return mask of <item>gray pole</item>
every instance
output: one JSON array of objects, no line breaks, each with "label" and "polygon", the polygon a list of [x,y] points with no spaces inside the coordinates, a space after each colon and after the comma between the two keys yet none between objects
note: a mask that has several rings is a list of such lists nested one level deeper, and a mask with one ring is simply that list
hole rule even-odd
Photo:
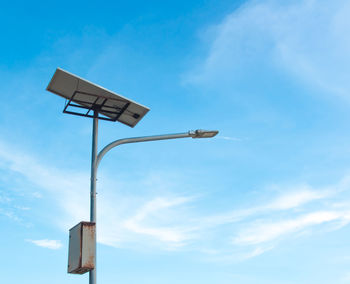
[{"label": "gray pole", "polygon": [[[92,148],[91,171],[91,175],[90,198],[90,222],[94,222],[96,224],[96,179],[97,167],[96,163],[97,155],[98,133],[98,112],[94,111],[93,125],[92,140]],[[96,284],[96,225],[95,226],[95,248],[94,269],[92,269],[89,273],[89,284]]]}]

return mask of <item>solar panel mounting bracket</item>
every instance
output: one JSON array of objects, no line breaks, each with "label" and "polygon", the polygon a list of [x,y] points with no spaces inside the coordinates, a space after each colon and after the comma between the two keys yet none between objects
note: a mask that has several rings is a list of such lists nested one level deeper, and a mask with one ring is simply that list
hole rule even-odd
[{"label": "solar panel mounting bracket", "polygon": [[[108,113],[116,117],[112,118],[108,117],[100,113],[100,111],[104,105],[108,98],[103,98],[103,102],[101,104],[97,104],[97,101],[102,97],[97,95],[79,91],[75,91],[71,97],[68,101],[66,100],[65,106],[63,110],[63,113],[86,117],[95,118],[94,114],[90,114],[91,111],[97,112],[98,114],[97,118],[102,120],[113,121],[117,121],[119,117],[123,114],[130,104],[131,103],[125,100],[125,105],[121,108],[109,108],[112,110],[103,110],[104,113]],[[91,103],[85,101],[81,102],[74,98],[78,93],[97,98]],[[78,112],[77,109],[86,109],[87,111],[86,113]],[[73,102],[81,103],[77,104]],[[137,118],[139,117],[134,117]]]}]

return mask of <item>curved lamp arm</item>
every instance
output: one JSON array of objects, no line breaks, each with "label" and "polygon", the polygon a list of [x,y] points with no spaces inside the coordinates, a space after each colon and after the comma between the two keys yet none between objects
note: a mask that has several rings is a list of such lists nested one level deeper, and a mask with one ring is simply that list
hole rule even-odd
[{"label": "curved lamp arm", "polygon": [[126,138],[117,140],[109,144],[102,149],[97,156],[95,167],[97,171],[97,169],[102,159],[107,152],[113,148],[119,145],[123,144],[143,142],[162,140],[165,140],[181,138],[210,138],[215,136],[218,132],[217,130],[212,131],[200,130],[196,130],[194,131],[190,131],[183,133],[172,134],[160,135],[148,136],[140,137]]}]

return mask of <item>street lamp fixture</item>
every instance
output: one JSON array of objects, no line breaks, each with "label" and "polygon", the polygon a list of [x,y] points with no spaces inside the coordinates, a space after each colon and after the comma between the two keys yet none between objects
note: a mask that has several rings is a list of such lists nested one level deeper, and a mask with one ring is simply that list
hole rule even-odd
[{"label": "street lamp fixture", "polygon": [[217,135],[219,131],[215,130],[205,130],[200,129],[193,131],[189,131],[189,135],[193,138],[211,138]]},{"label": "street lamp fixture", "polygon": [[[80,245],[80,256],[77,257],[75,263],[76,267],[75,270],[68,268],[68,273],[73,273],[82,274],[89,271],[89,284],[96,284],[96,185],[97,169],[103,157],[108,151],[117,146],[123,144],[183,138],[211,138],[218,134],[218,130],[193,130],[182,133],[128,138],[120,139],[114,141],[106,146],[99,152],[97,151],[98,131],[98,120],[118,121],[133,128],[146,114],[150,109],[126,98],[59,68],[57,68],[47,88],[47,90],[66,99],[66,103],[63,112],[65,113],[93,118],[92,141],[91,177],[90,192],[90,222],[81,222],[70,230],[70,236],[79,236],[70,242],[69,249],[76,244]],[[87,245],[88,259],[86,267],[82,267],[82,253],[83,241],[78,239],[84,235],[88,236],[85,241],[89,244],[89,239],[91,246]],[[72,257],[76,257],[76,252],[73,252]],[[69,262],[71,258],[71,253],[69,253]],[[90,261],[90,254],[92,261]]]}]

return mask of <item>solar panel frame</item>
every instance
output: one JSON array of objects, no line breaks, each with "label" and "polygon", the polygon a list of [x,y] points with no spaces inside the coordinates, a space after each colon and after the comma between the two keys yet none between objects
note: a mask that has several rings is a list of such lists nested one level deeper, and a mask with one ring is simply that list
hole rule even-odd
[{"label": "solar panel frame", "polygon": [[[98,118],[101,119],[113,121],[118,121],[131,127],[133,127],[146,115],[150,108],[148,108],[100,86],[64,70],[58,67],[46,89],[47,90],[68,100],[63,111],[65,113],[88,117],[95,117],[90,113],[92,110],[98,113]],[[77,109],[86,109],[87,113],[78,112]]]}]

